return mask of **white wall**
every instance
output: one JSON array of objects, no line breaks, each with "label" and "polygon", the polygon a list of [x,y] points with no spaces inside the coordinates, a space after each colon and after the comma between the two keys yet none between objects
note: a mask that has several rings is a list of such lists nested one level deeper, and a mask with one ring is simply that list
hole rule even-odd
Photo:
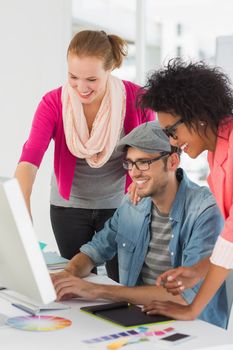
[{"label": "white wall", "polygon": [[233,53],[233,35],[229,36],[221,36],[216,39],[216,65],[222,67],[225,72],[226,73],[227,73],[230,78],[232,83],[233,83],[233,59],[232,61]]},{"label": "white wall", "polygon": [[[71,0],[7,0],[0,0],[0,107],[0,176],[12,176],[21,152],[21,148],[27,137],[35,109],[44,93],[62,84],[66,78],[66,50],[71,34]],[[53,146],[50,146],[38,174],[34,188],[32,200],[32,209],[36,231],[40,240],[47,242],[52,249],[56,247],[50,224],[49,213],[49,185],[53,162]]]}]

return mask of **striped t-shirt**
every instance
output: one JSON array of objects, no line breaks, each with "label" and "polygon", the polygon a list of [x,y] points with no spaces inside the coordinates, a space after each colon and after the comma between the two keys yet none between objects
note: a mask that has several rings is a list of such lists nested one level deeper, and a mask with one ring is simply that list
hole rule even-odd
[{"label": "striped t-shirt", "polygon": [[171,264],[170,254],[168,248],[169,243],[171,238],[171,234],[172,230],[168,215],[163,214],[159,212],[157,208],[153,205],[152,209],[151,228],[151,237],[149,245],[147,254],[145,260],[141,273],[142,280],[144,284],[154,284],[157,277],[159,275],[172,267]]}]

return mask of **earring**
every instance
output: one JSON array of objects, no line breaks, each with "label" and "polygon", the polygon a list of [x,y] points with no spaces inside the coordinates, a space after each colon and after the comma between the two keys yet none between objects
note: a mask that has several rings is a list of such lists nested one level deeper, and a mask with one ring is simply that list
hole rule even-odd
[{"label": "earring", "polygon": [[199,122],[200,126],[205,126],[206,122],[202,121]]}]

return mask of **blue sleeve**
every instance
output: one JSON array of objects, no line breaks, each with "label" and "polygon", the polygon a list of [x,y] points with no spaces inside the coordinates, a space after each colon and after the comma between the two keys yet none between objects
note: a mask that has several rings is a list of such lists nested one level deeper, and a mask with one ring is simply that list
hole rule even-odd
[{"label": "blue sleeve", "polygon": [[[212,205],[202,211],[195,221],[194,225],[192,229],[192,233],[188,241],[183,243],[182,264],[182,266],[191,266],[206,257],[210,256],[218,236],[222,230],[223,224],[223,219],[218,209],[217,205]],[[193,300],[198,292],[202,282],[200,282],[192,288],[185,290],[182,294],[184,298],[189,305]]]},{"label": "blue sleeve", "polygon": [[93,237],[91,241],[83,245],[80,249],[81,252],[89,256],[92,260],[97,266],[102,264],[111,259],[116,255],[117,251],[117,244],[115,240],[116,235],[118,226],[119,210],[116,210],[112,218],[109,219],[105,224],[103,229],[96,233]]}]

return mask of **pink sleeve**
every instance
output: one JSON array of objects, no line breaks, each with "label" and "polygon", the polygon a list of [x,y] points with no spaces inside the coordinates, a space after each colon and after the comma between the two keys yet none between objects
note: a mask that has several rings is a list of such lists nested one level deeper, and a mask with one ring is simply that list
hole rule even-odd
[{"label": "pink sleeve", "polygon": [[39,167],[45,153],[52,138],[54,137],[59,113],[59,88],[45,95],[42,100],[39,104],[33,119],[32,125],[28,139],[24,145],[21,156],[19,162],[25,161],[33,164]]},{"label": "pink sleeve", "polygon": [[211,263],[225,268],[228,269],[233,269],[233,243],[226,240],[220,235],[217,240],[212,254],[210,258]]},{"label": "pink sleeve", "polygon": [[[222,170],[224,175],[224,181],[222,187],[222,192],[221,194],[223,203],[222,208],[223,214],[225,218],[225,222],[224,227],[221,233],[221,235],[224,239],[233,243],[233,128],[229,137],[229,142],[227,146],[227,156],[225,160],[221,165]],[[224,153],[224,149],[221,148],[219,152]],[[220,180],[218,178],[216,181]]]},{"label": "pink sleeve", "polygon": [[[219,205],[223,214],[225,221],[223,229],[217,241],[211,258],[211,262],[217,265],[222,266],[226,268],[233,268],[233,128],[229,137],[229,142],[224,148],[223,145],[220,149],[220,152],[223,156],[226,152],[226,157],[222,163],[216,165],[215,182],[210,184],[214,187],[221,183],[222,183],[222,187],[218,190],[216,194],[216,198],[220,197],[222,205]],[[221,180],[221,172],[224,176]]]},{"label": "pink sleeve", "polygon": [[125,133],[127,134],[136,127],[145,122],[155,120],[155,116],[156,116],[155,112],[151,110],[142,110],[138,105],[137,107],[137,102],[138,94],[139,94],[141,90],[140,86],[137,85],[131,82],[123,80],[124,86],[125,84],[126,94],[126,115],[124,125]]},{"label": "pink sleeve", "polygon": [[229,215],[226,219],[225,222],[224,227],[221,233],[221,236],[228,241],[231,241],[229,242],[233,243],[233,205],[231,205],[229,213]]}]

